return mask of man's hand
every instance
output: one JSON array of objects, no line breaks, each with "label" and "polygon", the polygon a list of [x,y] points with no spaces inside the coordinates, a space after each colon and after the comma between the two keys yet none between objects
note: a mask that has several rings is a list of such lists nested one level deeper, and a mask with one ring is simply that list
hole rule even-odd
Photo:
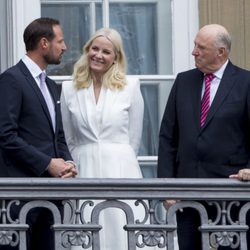
[{"label": "man's hand", "polygon": [[72,178],[70,177],[74,178],[78,173],[76,169],[76,167],[73,163],[69,162],[65,162],[69,167],[70,168],[68,172],[64,175],[63,174],[62,178]]},{"label": "man's hand", "polygon": [[175,200],[165,200],[163,203],[164,208],[167,210],[168,209],[178,201]]},{"label": "man's hand", "polygon": [[47,169],[51,176],[56,177],[66,178],[75,177],[75,176],[77,173],[77,172],[74,165],[72,163],[68,163],[66,162],[61,158],[52,158],[50,163],[49,164],[48,169]]},{"label": "man's hand", "polygon": [[[164,208],[167,210],[173,205],[177,203],[179,201],[177,200],[165,200],[163,203]],[[180,212],[183,212],[183,209],[179,209]]]},{"label": "man's hand", "polygon": [[229,176],[229,178],[243,180],[245,181],[250,180],[250,169],[247,168],[245,169],[238,170],[240,171],[236,174],[233,174]]}]

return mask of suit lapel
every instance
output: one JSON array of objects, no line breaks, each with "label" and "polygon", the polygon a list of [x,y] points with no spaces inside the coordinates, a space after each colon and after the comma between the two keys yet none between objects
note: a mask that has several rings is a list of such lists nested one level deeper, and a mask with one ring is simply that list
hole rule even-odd
[{"label": "suit lapel", "polygon": [[106,121],[109,120],[109,116],[112,112],[112,110],[115,106],[115,101],[117,97],[118,93],[119,90],[114,89],[114,90],[107,88],[105,97],[103,110],[102,115],[102,123],[103,125],[106,124]]},{"label": "suit lapel", "polygon": [[[35,93],[38,99],[41,104],[43,110],[49,122],[51,128],[53,132],[54,132],[52,123],[48,108],[43,96],[36,82],[31,74],[25,65],[21,60],[19,63],[19,65],[21,70],[24,74],[27,80],[27,82],[31,87]],[[52,95],[53,97],[53,94]]]},{"label": "suit lapel", "polygon": [[236,81],[236,77],[234,73],[235,71],[235,69],[231,62],[229,62],[225,70],[219,86],[211,106],[208,113],[205,124],[204,124],[203,128],[207,127],[206,126],[211,120],[215,114],[218,109],[220,108],[228,94],[229,94]]},{"label": "suit lapel", "polygon": [[90,132],[97,138],[99,134],[98,130],[98,126],[96,118],[95,110],[96,106],[94,98],[93,88],[92,84],[90,87],[81,89],[77,91],[77,94],[78,102],[82,118],[83,118],[83,122],[85,122],[87,127],[88,127]]},{"label": "suit lapel", "polygon": [[[89,88],[82,89],[78,91],[77,92],[77,96],[81,114],[83,120],[87,125],[92,133],[96,138],[98,138],[100,133],[103,129],[104,124],[106,124],[106,122],[109,118],[109,116],[112,112],[112,108],[113,109],[115,105],[114,105],[118,92],[118,90],[103,89],[100,91],[102,91],[99,98],[104,98],[103,103],[103,109],[101,113],[102,117],[101,118],[101,124],[97,121],[96,116],[96,111],[97,107],[95,101],[93,86],[92,84]],[[98,100],[101,102],[101,99]]]},{"label": "suit lapel", "polygon": [[[58,117],[60,110],[60,104],[59,95],[56,94],[57,88],[56,90],[54,83],[51,81],[52,80],[46,77],[46,81],[48,89],[50,93],[54,104],[55,112],[55,133],[58,129],[59,119],[58,121],[59,115]],[[50,122],[51,120],[51,118],[49,114]],[[47,110],[49,113],[48,107]],[[52,123],[52,121],[51,124],[53,127]],[[47,108],[47,105],[46,106]]]},{"label": "suit lapel", "polygon": [[[201,96],[203,81],[204,75],[201,71],[197,70],[197,73],[194,79],[192,79],[192,85],[190,89],[192,97],[191,100],[193,107],[194,112],[193,113],[194,122],[196,126],[197,130],[200,130],[200,119],[201,101]],[[198,87],[197,85],[198,82]]]}]

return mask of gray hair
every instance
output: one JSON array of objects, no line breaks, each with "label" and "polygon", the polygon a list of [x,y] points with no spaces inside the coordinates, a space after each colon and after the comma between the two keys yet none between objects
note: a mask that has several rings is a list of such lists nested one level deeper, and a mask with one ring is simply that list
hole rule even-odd
[{"label": "gray hair", "polygon": [[227,32],[219,32],[216,37],[215,41],[215,45],[217,48],[221,47],[225,47],[225,48],[227,51],[229,53],[231,49],[231,37],[229,33]]}]

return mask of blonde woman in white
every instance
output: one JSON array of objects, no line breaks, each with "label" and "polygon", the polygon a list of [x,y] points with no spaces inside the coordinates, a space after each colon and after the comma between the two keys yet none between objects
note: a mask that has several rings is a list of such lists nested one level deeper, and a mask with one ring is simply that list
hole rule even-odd
[{"label": "blonde woman in white", "polygon": [[[83,49],[83,54],[74,66],[73,81],[64,81],[62,86],[61,105],[64,129],[67,142],[73,158],[79,167],[79,172],[78,176],[85,178],[142,178],[142,174],[136,156],[138,152],[142,133],[144,105],[140,89],[139,79],[131,77],[128,81],[125,74],[126,62],[121,37],[117,31],[113,29],[104,28],[97,31],[86,44]],[[126,224],[124,214],[116,209],[110,209],[104,211],[100,221],[103,227],[100,233],[100,244],[102,250],[128,250],[126,233],[123,229],[123,225]],[[140,213],[142,219],[144,211],[143,208]],[[72,249],[83,249],[80,247],[72,247]]]}]

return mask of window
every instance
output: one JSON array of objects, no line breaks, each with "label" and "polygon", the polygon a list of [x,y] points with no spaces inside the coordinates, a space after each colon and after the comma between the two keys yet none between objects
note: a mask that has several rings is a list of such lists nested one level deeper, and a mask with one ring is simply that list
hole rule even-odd
[{"label": "window", "polygon": [[[128,66],[128,74],[135,75],[150,74],[148,75],[165,74],[172,74],[172,57],[171,32],[171,15],[165,15],[170,12],[171,4],[171,0],[155,0],[135,1],[110,1],[109,8],[109,26],[118,30],[123,39],[124,47],[127,56]],[[104,5],[99,1],[65,1],[46,0],[48,1],[42,1],[41,16],[53,17],[60,20],[65,36],[65,40],[68,46],[68,50],[62,62],[59,66],[50,67],[49,74],[54,75],[71,75],[74,62],[80,57],[83,46],[90,36],[96,30],[104,26],[103,21]],[[167,9],[166,13],[160,14],[159,8]],[[165,67],[160,67],[159,62],[164,63]]]}]

